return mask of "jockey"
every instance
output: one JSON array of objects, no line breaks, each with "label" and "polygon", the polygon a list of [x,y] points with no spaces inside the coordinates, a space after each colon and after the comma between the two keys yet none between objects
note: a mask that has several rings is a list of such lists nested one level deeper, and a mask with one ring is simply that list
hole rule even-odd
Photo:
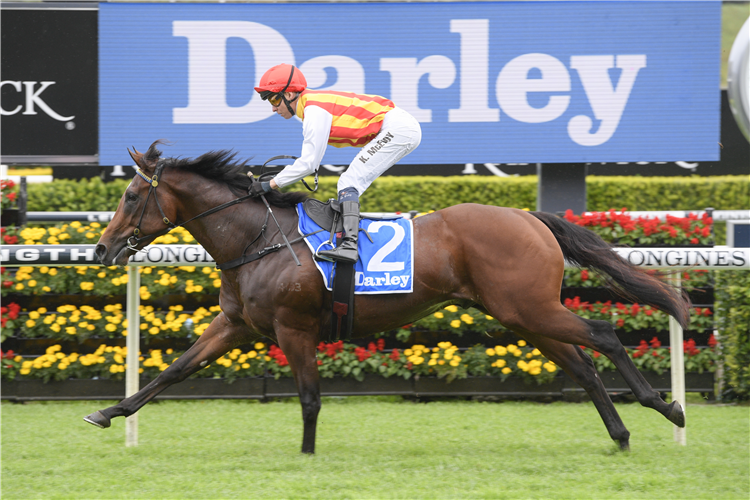
[{"label": "jockey", "polygon": [[344,147],[352,146],[362,148],[339,179],[337,187],[343,220],[344,237],[340,245],[332,250],[319,252],[319,257],[333,261],[356,262],[358,257],[357,246],[360,208],[359,197],[375,179],[418,146],[421,140],[421,127],[415,118],[388,99],[378,96],[328,90],[308,90],[306,79],[299,69],[290,64],[280,64],[270,69],[264,74],[255,90],[263,100],[268,100],[276,113],[287,119],[297,116],[303,121],[303,142],[300,157],[292,164],[287,166],[271,181],[252,184],[250,192],[257,195],[291,184],[318,170],[327,146]]}]

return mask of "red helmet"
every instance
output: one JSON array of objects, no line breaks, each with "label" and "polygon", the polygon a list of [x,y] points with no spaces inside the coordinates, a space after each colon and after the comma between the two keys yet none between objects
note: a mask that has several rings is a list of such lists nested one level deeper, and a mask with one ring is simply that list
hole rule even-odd
[{"label": "red helmet", "polygon": [[261,94],[261,97],[267,98],[270,95],[282,92],[301,92],[306,89],[307,85],[306,79],[300,70],[294,66],[289,64],[280,64],[269,69],[262,77],[258,87],[254,87],[255,91]]}]

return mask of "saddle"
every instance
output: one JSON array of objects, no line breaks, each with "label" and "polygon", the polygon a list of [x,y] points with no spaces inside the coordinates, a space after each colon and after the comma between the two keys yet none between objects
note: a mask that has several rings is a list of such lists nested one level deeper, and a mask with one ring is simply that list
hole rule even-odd
[{"label": "saddle", "polygon": [[[330,199],[325,203],[313,198],[308,198],[303,203],[303,208],[309,217],[319,226],[323,229],[330,232],[339,233],[343,231],[343,222],[340,213],[340,205],[338,201],[334,199]],[[334,222],[337,224],[334,229]]]}]

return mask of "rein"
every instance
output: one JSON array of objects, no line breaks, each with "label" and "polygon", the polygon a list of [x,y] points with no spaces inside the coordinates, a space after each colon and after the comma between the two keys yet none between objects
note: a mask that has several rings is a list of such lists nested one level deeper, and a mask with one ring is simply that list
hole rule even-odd
[{"label": "rein", "polygon": [[[137,167],[136,174],[150,185],[146,200],[141,211],[140,217],[132,236],[127,239],[126,244],[129,249],[138,252],[137,245],[144,240],[155,238],[165,234],[194,220],[205,217],[253,197],[253,195],[246,195],[212,208],[193,217],[188,220],[178,224],[172,223],[165,214],[159,202],[156,190],[159,184],[159,178],[164,167],[164,163],[161,159],[155,168],[154,175],[150,178]],[[289,241],[281,229],[265,196],[261,196],[267,209],[264,223],[259,233],[244,249],[242,257],[227,262],[221,265],[217,264],[216,268],[222,270],[230,269],[254,261],[278,250],[284,246],[288,247],[292,254],[297,265],[301,265],[290,245],[324,230],[321,229]],[[160,231],[144,236],[139,236],[141,232],[140,227],[145,214],[145,210],[152,193],[164,222],[168,227]],[[255,254],[245,255],[246,250],[262,237],[265,239],[264,233],[268,226],[269,215],[273,217],[285,243],[279,243],[262,249]],[[317,173],[316,171],[315,187],[317,190]],[[276,157],[268,161],[280,158]],[[306,187],[312,191],[306,183]]]}]

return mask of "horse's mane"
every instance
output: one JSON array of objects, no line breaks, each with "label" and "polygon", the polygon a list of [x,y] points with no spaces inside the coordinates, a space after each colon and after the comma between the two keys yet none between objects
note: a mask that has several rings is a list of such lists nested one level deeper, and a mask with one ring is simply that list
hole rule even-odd
[{"label": "horse's mane", "polygon": [[[165,168],[172,168],[195,173],[209,179],[215,180],[226,184],[235,195],[240,196],[247,195],[249,187],[253,181],[246,173],[250,170],[247,161],[235,161],[236,153],[228,150],[214,150],[193,159],[173,158],[165,158]],[[283,193],[277,190],[273,190],[266,194],[266,198],[271,205],[281,208],[292,208],[309,197],[306,192],[291,192]],[[162,152],[156,149],[157,141],[150,147],[148,152],[144,155],[146,159],[160,157]]]}]

